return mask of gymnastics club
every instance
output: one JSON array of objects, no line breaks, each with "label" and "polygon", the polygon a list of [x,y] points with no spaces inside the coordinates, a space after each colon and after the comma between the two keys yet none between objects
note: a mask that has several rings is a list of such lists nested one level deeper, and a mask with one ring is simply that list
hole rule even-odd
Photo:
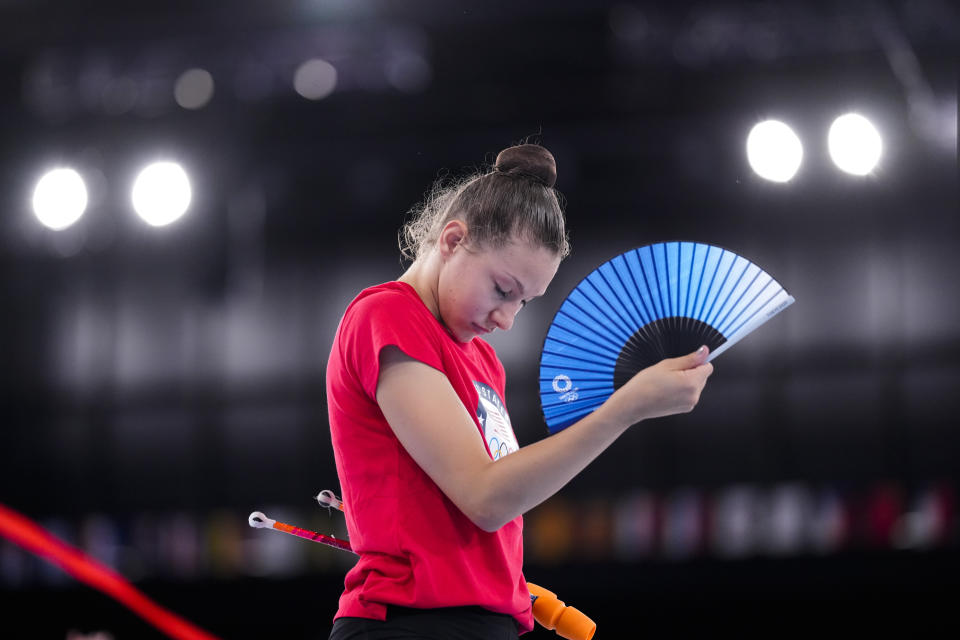
[{"label": "gymnastics club", "polygon": [[[526,582],[530,593],[534,618],[540,625],[549,630],[555,630],[558,635],[568,640],[591,640],[596,630],[596,624],[587,616],[574,607],[565,605],[554,593],[535,584]],[[354,553],[350,542],[291,525],[270,518],[258,511],[250,514],[247,521],[251,527],[272,529],[312,541]],[[342,503],[330,491],[325,491],[315,497],[321,505],[343,510]]]},{"label": "gymnastics club", "polygon": [[[552,630],[556,629],[558,635],[569,640],[590,640],[595,633],[596,625],[592,620],[574,607],[569,607],[557,598],[556,594],[533,583],[527,582],[528,589],[530,593],[534,616],[537,622],[547,629]],[[345,505],[331,490],[322,490],[314,497],[321,506],[345,512]],[[339,544],[345,541],[333,539]]]},{"label": "gymnastics club", "polygon": [[250,514],[248,518],[249,525],[254,528],[270,528],[312,541],[334,547],[346,551],[353,552],[350,542],[316,532],[304,529],[271,519],[261,512],[257,511]]}]

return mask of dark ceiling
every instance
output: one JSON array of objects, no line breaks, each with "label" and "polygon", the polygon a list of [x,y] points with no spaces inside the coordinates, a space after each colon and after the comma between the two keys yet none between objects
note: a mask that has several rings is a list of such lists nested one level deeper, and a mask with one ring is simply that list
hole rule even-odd
[{"label": "dark ceiling", "polygon": [[[0,4],[0,76],[5,87],[0,108],[6,142],[0,161],[8,181],[4,206],[21,210],[38,164],[72,160],[94,165],[111,181],[126,179],[123,169],[150,153],[178,154],[206,187],[196,197],[222,203],[253,180],[261,182],[271,214],[267,229],[290,247],[321,239],[315,224],[347,234],[357,218],[394,223],[397,209],[416,202],[441,167],[454,171],[479,164],[505,145],[534,134],[553,149],[562,167],[558,186],[573,198],[572,217],[589,205],[591,219],[615,217],[637,209],[636,191],[685,176],[723,192],[742,177],[741,139],[748,124],[771,113],[791,117],[818,137],[826,119],[842,108],[869,106],[879,119],[913,118],[911,143],[938,144],[942,120],[956,117],[955,45],[960,39],[960,10],[950,2],[825,2],[619,3],[576,1],[541,3],[482,3],[353,1],[127,3],[81,2],[6,2]],[[319,56],[337,68],[337,89],[323,101],[306,101],[292,90],[297,65]],[[176,106],[171,89],[180,73],[195,66],[209,70],[216,83],[214,98],[205,108],[191,112]],[[323,193],[328,215],[315,215],[315,193]],[[7,246],[16,253],[20,243],[7,232]],[[915,148],[904,143],[903,158]]]}]

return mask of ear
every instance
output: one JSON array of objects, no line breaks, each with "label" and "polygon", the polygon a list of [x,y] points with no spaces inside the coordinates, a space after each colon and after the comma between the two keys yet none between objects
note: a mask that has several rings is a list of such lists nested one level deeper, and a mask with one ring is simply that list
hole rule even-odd
[{"label": "ear", "polygon": [[441,255],[445,259],[452,255],[458,246],[465,244],[467,240],[468,229],[466,224],[462,221],[458,219],[453,219],[446,223],[438,237],[437,245]]}]

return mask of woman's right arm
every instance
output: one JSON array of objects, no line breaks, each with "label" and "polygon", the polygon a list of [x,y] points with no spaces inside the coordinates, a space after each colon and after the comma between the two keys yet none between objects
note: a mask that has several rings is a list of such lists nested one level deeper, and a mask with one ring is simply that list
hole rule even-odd
[{"label": "woman's right arm", "polygon": [[572,479],[632,425],[646,419],[691,411],[714,367],[706,361],[707,349],[683,357],[668,359],[641,371],[591,414],[560,432],[536,442],[494,462],[487,453],[474,421],[443,373],[406,355],[394,346],[382,350],[376,397],[387,421],[408,453],[465,515],[484,530],[493,531],[549,498]]}]

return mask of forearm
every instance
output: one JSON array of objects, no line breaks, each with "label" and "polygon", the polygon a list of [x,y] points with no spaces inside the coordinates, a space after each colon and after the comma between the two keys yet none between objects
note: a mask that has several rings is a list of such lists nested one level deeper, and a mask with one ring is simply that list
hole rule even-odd
[{"label": "forearm", "polygon": [[712,365],[705,362],[709,352],[705,347],[687,356],[665,360],[638,373],[591,414],[560,432],[483,467],[480,474],[481,498],[477,512],[483,514],[481,526],[496,528],[541,503],[565,485],[617,439],[631,425],[646,419],[691,411],[697,403],[706,380],[712,372]]},{"label": "forearm", "polygon": [[615,441],[630,426],[614,420],[601,408],[580,421],[557,433],[525,447],[484,467],[478,482],[476,514],[475,522],[487,531],[495,530],[544,501],[563,487]]},{"label": "forearm", "polygon": [[477,433],[475,420],[442,372],[410,359],[401,353],[385,350],[377,392],[377,399],[385,418],[407,452],[464,514],[484,530],[492,531],[539,504],[558,491],[609,446],[631,425],[646,419],[691,410],[713,366],[708,364],[692,369],[676,367],[693,363],[707,354],[664,361],[639,373],[588,416],[560,432],[493,462]]}]

